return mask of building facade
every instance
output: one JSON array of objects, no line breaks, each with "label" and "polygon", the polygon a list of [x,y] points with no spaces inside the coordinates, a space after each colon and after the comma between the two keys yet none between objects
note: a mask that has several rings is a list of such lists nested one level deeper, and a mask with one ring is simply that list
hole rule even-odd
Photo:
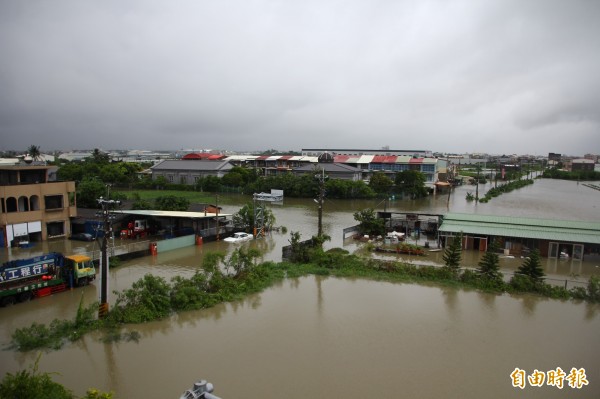
[{"label": "building facade", "polygon": [[572,171],[594,171],[595,169],[595,163],[593,160],[585,159],[573,159],[566,167]]},{"label": "building facade", "polygon": [[165,160],[151,167],[152,180],[155,180],[162,175],[169,183],[178,184],[195,185],[202,177],[213,176],[221,178],[234,167],[228,160],[217,161],[203,160]]},{"label": "building facade", "polygon": [[311,149],[302,149],[301,153],[305,156],[312,156],[317,157],[326,152],[336,155],[355,156],[369,155],[390,156],[405,156],[428,157],[433,157],[432,151],[424,150],[399,150],[381,149],[377,150],[361,149],[333,149],[313,148]]},{"label": "building facade", "polygon": [[19,245],[24,246],[32,242],[70,235],[70,218],[77,215],[75,182],[60,182],[55,180],[54,168],[50,166],[37,166],[15,165],[0,167],[0,200],[1,204],[0,225],[0,246]]}]

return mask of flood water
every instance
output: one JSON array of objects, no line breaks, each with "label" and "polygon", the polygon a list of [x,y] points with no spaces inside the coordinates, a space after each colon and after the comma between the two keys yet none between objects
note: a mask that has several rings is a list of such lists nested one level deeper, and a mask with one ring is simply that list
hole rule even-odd
[{"label": "flood water", "polygon": [[[531,397],[536,398],[600,398],[600,305],[543,299],[532,296],[492,295],[458,289],[310,276],[302,279],[290,279],[239,302],[224,304],[205,310],[182,313],[162,321],[127,327],[142,334],[140,342],[102,343],[100,334],[91,334],[61,350],[42,354],[40,370],[61,373],[54,378],[82,396],[88,386],[115,392],[115,398],[176,398],[201,377],[215,384],[215,394],[225,398],[383,397],[387,398],[440,397],[483,398]],[[600,193],[573,182],[541,180],[530,186],[494,199],[487,204],[467,203],[464,196],[475,187],[461,186],[449,197],[439,196],[417,201],[391,201],[386,208],[399,212],[416,211],[435,213],[457,212],[600,221]],[[178,275],[188,276],[201,266],[203,253],[216,250],[229,251],[236,246],[219,241],[124,262],[110,271],[110,289],[121,291],[148,272],[168,278]],[[6,346],[14,329],[36,322],[49,322],[55,318],[73,318],[82,294],[87,304],[98,299],[97,284],[6,308],[0,308],[0,344]],[[311,200],[286,199],[283,206],[271,206],[279,224],[288,227],[288,234],[276,233],[245,245],[255,245],[264,252],[264,259],[281,260],[281,247],[288,244],[289,231],[299,231],[305,239],[316,232],[316,208]],[[325,204],[324,229],[333,239],[326,245],[356,251],[362,244],[342,239],[341,229],[355,224],[352,213],[367,207],[384,208],[378,201],[329,201]],[[589,385],[580,390],[566,386],[562,391],[553,386],[512,388],[510,373],[517,367],[528,372],[585,368]],[[94,245],[58,240],[26,250],[6,249],[2,256],[23,257],[48,250],[83,251]],[[557,276],[600,274],[593,261],[545,264],[547,273]],[[38,354],[0,351],[0,375],[31,366]],[[227,213],[234,213],[248,198],[222,198]],[[441,253],[430,253],[428,257],[410,260],[437,263]],[[478,252],[464,255],[463,263],[476,265]],[[503,259],[503,268],[519,267],[521,260]]]}]

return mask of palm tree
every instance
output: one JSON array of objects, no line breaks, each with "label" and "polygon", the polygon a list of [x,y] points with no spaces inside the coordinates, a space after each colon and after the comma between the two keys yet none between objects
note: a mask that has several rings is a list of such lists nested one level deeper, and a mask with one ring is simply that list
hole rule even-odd
[{"label": "palm tree", "polygon": [[41,160],[41,153],[39,147],[39,146],[34,145],[30,145],[27,150],[28,155],[35,161],[40,160]]}]

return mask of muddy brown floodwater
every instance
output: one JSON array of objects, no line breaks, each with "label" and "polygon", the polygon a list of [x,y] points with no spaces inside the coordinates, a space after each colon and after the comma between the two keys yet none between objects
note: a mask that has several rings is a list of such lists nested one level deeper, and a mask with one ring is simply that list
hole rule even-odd
[{"label": "muddy brown floodwater", "polygon": [[[217,396],[225,398],[416,398],[536,398],[600,398],[600,305],[580,302],[551,300],[531,296],[494,295],[452,288],[309,276],[301,279],[289,279],[242,301],[224,304],[206,310],[181,313],[161,321],[126,327],[141,333],[140,342],[102,343],[97,332],[59,350],[41,354],[40,370],[60,373],[54,378],[82,396],[88,387],[115,392],[116,399],[177,398],[198,379],[207,379],[215,385]],[[542,180],[527,188],[494,199],[487,204],[471,204],[463,200],[469,187],[460,187],[450,198],[450,211],[600,221],[600,193],[571,182]],[[230,251],[234,246],[220,241],[128,261],[110,271],[110,290],[123,290],[148,272],[170,279],[176,275],[190,276],[202,263],[202,256],[208,251]],[[0,343],[5,346],[16,328],[73,316],[82,295],[87,303],[98,300],[97,284],[48,297],[0,309]],[[581,389],[551,386],[514,388],[510,375],[517,367],[529,374],[535,370],[549,372],[559,367],[568,374],[572,368],[585,369],[589,384]],[[341,229],[354,224],[352,212],[378,204],[374,201],[329,201],[325,207],[324,230],[333,237],[328,246],[357,250],[361,244],[341,239]],[[316,229],[316,211],[311,200],[285,200],[283,207],[272,206],[279,224],[308,238]],[[546,271],[558,278],[575,274],[583,276],[600,273],[593,261],[570,262],[545,264]],[[446,212],[447,198],[430,198],[420,201],[396,201],[387,206],[399,211]],[[34,363],[38,353],[0,352],[0,374],[13,373]],[[49,250],[84,251],[91,245],[58,240],[24,251],[4,249],[3,256],[21,257]],[[276,234],[248,244],[262,249],[265,259],[279,260],[290,234]],[[225,211],[233,212],[248,199],[231,197]],[[466,254],[463,263],[476,264],[478,253]],[[503,268],[517,268],[519,263],[511,259]],[[433,253],[424,262],[439,262]]]}]

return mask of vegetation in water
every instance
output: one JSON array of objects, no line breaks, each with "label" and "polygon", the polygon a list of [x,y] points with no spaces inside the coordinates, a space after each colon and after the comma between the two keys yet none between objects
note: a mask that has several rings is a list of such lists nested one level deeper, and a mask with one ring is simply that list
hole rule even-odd
[{"label": "vegetation in water", "polygon": [[534,179],[524,179],[522,180],[518,180],[514,181],[495,187],[489,189],[482,198],[479,199],[479,202],[486,203],[493,198],[497,197],[502,194],[510,192],[516,189],[518,189],[534,183]]},{"label": "vegetation in water", "polygon": [[600,172],[596,171],[570,171],[562,170],[556,167],[555,167],[544,170],[543,175],[544,178],[561,179],[566,180],[589,181],[595,181],[600,180]]},{"label": "vegetation in water", "polygon": [[[232,219],[234,224],[237,228],[243,228],[246,232],[250,232],[252,228],[255,224],[254,221],[255,211],[253,202],[247,202],[239,211],[234,214]],[[271,209],[265,207],[262,209],[263,215],[264,226],[267,231],[270,231],[273,227],[275,225],[276,219]]]},{"label": "vegetation in water", "polygon": [[376,236],[385,234],[385,220],[381,218],[377,218],[377,216],[373,208],[368,208],[363,210],[355,212],[354,215],[354,219],[359,222],[358,228],[360,235],[374,235]]},{"label": "vegetation in water", "polygon": [[12,335],[13,347],[21,351],[43,348],[50,349],[60,349],[66,342],[78,340],[86,333],[93,330],[103,330],[106,335],[105,342],[124,339],[137,342],[140,334],[133,332],[122,334],[118,331],[128,324],[158,320],[180,311],[208,308],[220,303],[239,300],[250,294],[259,292],[285,278],[303,277],[308,274],[360,278],[396,282],[424,282],[483,290],[487,292],[530,293],[558,299],[578,299],[600,303],[600,277],[592,276],[586,288],[579,287],[570,290],[546,284],[538,274],[527,274],[538,269],[535,255],[529,257],[522,267],[522,272],[517,274],[508,282],[503,281],[495,272],[495,259],[493,254],[483,258],[478,270],[460,269],[460,239],[454,239],[444,254],[446,266],[442,267],[414,265],[396,261],[387,261],[361,257],[338,248],[325,251],[314,239],[307,242],[312,244],[301,243],[299,233],[292,232],[290,241],[292,249],[291,261],[278,263],[270,262],[257,263],[261,253],[255,250],[237,249],[228,257],[221,253],[210,253],[205,256],[204,267],[189,278],[177,276],[168,281],[161,277],[148,274],[133,284],[131,288],[117,294],[116,304],[105,319],[96,319],[98,304],[93,304],[86,308],[81,301],[75,320],[55,320],[48,326],[36,323],[17,330]]},{"label": "vegetation in water", "polygon": [[35,322],[31,326],[18,329],[12,334],[13,344],[18,350],[25,351],[39,348],[58,349],[62,347],[65,341],[76,341],[88,332],[97,329],[102,324],[96,317],[98,309],[98,304],[94,303],[86,307],[84,306],[82,297],[74,320],[62,320],[54,319],[49,326]]},{"label": "vegetation in water", "polygon": [[[0,398],[16,398],[57,399],[75,399],[79,398],[62,385],[52,380],[51,373],[39,372],[39,366],[40,354],[33,365],[28,369],[19,371],[14,374],[8,373],[5,375],[0,383]],[[113,393],[105,393],[96,389],[90,388],[82,399],[112,399]]]}]

